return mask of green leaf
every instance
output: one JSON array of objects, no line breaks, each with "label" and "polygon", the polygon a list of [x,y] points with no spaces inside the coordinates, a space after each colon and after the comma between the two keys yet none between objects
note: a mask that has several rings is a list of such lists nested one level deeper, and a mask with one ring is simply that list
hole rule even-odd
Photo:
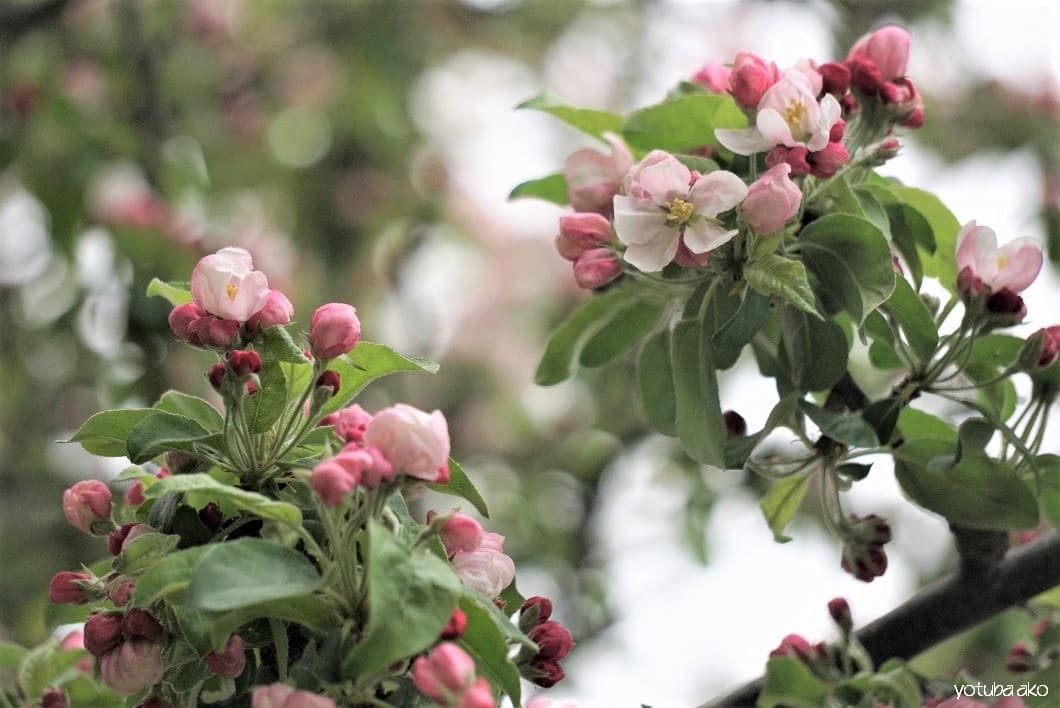
[{"label": "green leaf", "polygon": [[18,667],[28,652],[29,650],[13,642],[5,640],[0,640],[0,669],[9,669]]},{"label": "green leaf", "polygon": [[647,421],[656,431],[672,437],[676,436],[676,402],[670,348],[670,330],[662,330],[647,340],[642,347],[637,359],[636,370],[637,382],[642,404]]},{"label": "green leaf", "polygon": [[488,508],[485,501],[461,466],[453,459],[449,457],[449,481],[444,484],[428,483],[428,487],[437,492],[462,498],[470,502],[479,513],[486,518],[489,518]]},{"label": "green leaf", "polygon": [[759,504],[776,541],[784,543],[790,540],[783,532],[798,510],[806,493],[810,479],[809,475],[800,473],[777,479],[770,488]]},{"label": "green leaf", "polygon": [[641,340],[656,324],[663,309],[662,303],[642,301],[634,301],[626,308],[621,310],[607,326],[601,329],[587,341],[579,356],[579,363],[586,368],[600,367],[615,361]]},{"label": "green leaf", "polygon": [[922,364],[931,360],[938,346],[938,332],[933,318],[927,307],[905,278],[897,277],[895,281],[895,289],[886,304],[888,311],[892,314],[904,333],[911,349]]},{"label": "green leaf", "polygon": [[76,433],[64,443],[79,442],[86,451],[95,455],[107,457],[125,457],[127,453],[127,439],[130,431],[141,421],[154,413],[153,409],[118,409],[99,412],[89,417]]},{"label": "green leaf", "polygon": [[703,464],[719,467],[724,465],[723,450],[727,431],[721,413],[713,351],[708,338],[711,333],[705,333],[699,321],[681,320],[671,334],[671,360],[675,396],[676,432],[684,450],[692,459]]},{"label": "green leaf", "polygon": [[715,349],[726,350],[740,350],[753,339],[765,324],[772,309],[769,299],[754,290],[746,290],[742,301],[736,313],[715,332],[712,338],[712,343]]},{"label": "green leaf", "polygon": [[612,289],[605,293],[595,294],[581,303],[551,335],[546,345],[545,351],[535,373],[535,381],[538,385],[547,386],[557,384],[573,375],[582,350],[591,337],[608,325],[617,314],[628,305],[631,296],[626,290]]},{"label": "green leaf", "polygon": [[257,619],[266,618],[295,623],[323,635],[336,626],[338,619],[333,609],[321,596],[314,594],[306,594],[258,603],[219,615],[212,614],[208,616],[210,627],[210,643],[215,650],[223,649],[230,635],[249,622]]},{"label": "green leaf", "polygon": [[930,224],[921,213],[908,205],[894,203],[886,206],[891,228],[892,242],[910,269],[915,282],[918,286],[922,283],[924,272],[920,252],[923,251],[927,255],[934,253],[936,246]]},{"label": "green leaf", "polygon": [[227,611],[241,609],[265,602],[283,600],[308,594],[319,588],[323,580],[310,560],[300,553],[281,545],[260,539],[244,538],[213,546],[200,560],[195,569],[188,590],[188,605],[194,609],[210,611]]},{"label": "green leaf", "polygon": [[146,291],[146,296],[160,296],[167,300],[174,306],[184,304],[192,301],[192,296],[190,290],[190,284],[185,282],[176,282],[168,283],[154,277],[150,282]]},{"label": "green leaf", "polygon": [[1035,527],[1039,522],[1038,503],[1033,494],[1014,469],[979,452],[963,449],[960,461],[951,466],[956,453],[951,443],[921,437],[907,442],[895,450],[895,473],[903,491],[916,503],[943,516],[951,522],[974,528],[991,529],[1022,529]]},{"label": "green leaf", "polygon": [[952,213],[937,196],[922,190],[901,185],[893,184],[888,187],[900,203],[913,209],[923,217],[930,227],[935,247],[934,252],[922,258],[925,275],[936,277],[942,285],[952,292],[956,290],[956,264],[954,256],[956,249],[956,238],[960,228],[960,224]]},{"label": "green leaf", "polygon": [[817,677],[805,663],[793,657],[771,657],[767,664],[765,682],[757,702],[757,708],[819,708],[826,705],[830,690],[827,684]]},{"label": "green leaf", "polygon": [[344,657],[341,674],[346,678],[368,675],[384,669],[396,661],[417,654],[433,645],[457,606],[461,591],[460,582],[447,562],[424,548],[411,548],[407,540],[395,536],[386,528],[372,519],[367,530],[368,602],[369,616],[363,639]]},{"label": "green leaf", "polygon": [[1053,454],[1045,454],[1036,456],[1035,461],[1038,468],[1040,485],[1039,500],[1042,514],[1053,526],[1060,527],[1060,456]]},{"label": "green leaf", "polygon": [[782,426],[789,427],[794,426],[800,398],[800,393],[796,392],[787,394],[777,402],[771,411],[763,428],[756,433],[727,441],[724,452],[725,465],[726,469],[738,469],[743,468],[759,442],[769,435],[775,429]]},{"label": "green leaf", "polygon": [[972,350],[968,359],[969,363],[981,363],[989,365],[999,372],[1003,368],[1008,366],[1015,362],[1026,343],[1026,339],[1009,335],[995,333],[976,338],[972,346]]},{"label": "green leaf", "polygon": [[802,391],[817,391],[827,389],[837,382],[847,368],[848,343],[842,328],[832,320],[822,320],[790,307],[781,307],[778,312],[783,337],[781,350],[786,358],[786,365],[790,372],[792,383]]},{"label": "green leaf", "polygon": [[562,206],[568,205],[568,186],[564,173],[556,173],[547,176],[522,182],[510,191],[508,197],[509,201],[519,198],[538,198]]},{"label": "green leaf", "polygon": [[202,442],[211,437],[211,432],[194,420],[182,415],[156,410],[143,418],[129,431],[127,441],[127,455],[133,463],[138,464],[149,461],[163,452],[174,450],[193,452],[195,442]]},{"label": "green leaf", "polygon": [[923,439],[935,440],[955,446],[957,442],[957,432],[949,423],[934,415],[912,407],[904,407],[898,417],[898,427],[903,440],[907,442],[912,440]]},{"label": "green leaf", "polygon": [[243,410],[249,431],[254,434],[266,433],[283,414],[287,401],[287,389],[285,377],[281,366],[276,362],[264,363],[258,374],[259,382],[258,390],[243,399]]},{"label": "green leaf", "polygon": [[148,567],[162,559],[166,554],[175,549],[180,541],[180,536],[161,533],[147,533],[136,537],[122,546],[122,551],[115,564],[115,571],[122,573],[131,573]]},{"label": "green leaf", "polygon": [[175,390],[170,390],[163,394],[153,407],[154,409],[179,415],[193,420],[209,431],[218,431],[222,429],[224,422],[224,418],[214,406],[204,399]]},{"label": "green leaf", "polygon": [[285,327],[278,325],[266,328],[254,345],[264,363],[273,362],[284,362],[294,364],[303,364],[308,361],[301,347],[297,345]]},{"label": "green leaf", "polygon": [[805,267],[798,261],[773,254],[768,254],[750,263],[744,270],[744,275],[749,286],[763,295],[774,295],[793,305],[804,312],[819,316],[817,310],[813,291],[810,285]]},{"label": "green leaf", "polygon": [[626,120],[622,128],[622,133],[629,145],[642,150],[662,149],[672,152],[682,152],[705,146],[719,146],[714,132],[716,128],[741,128],[746,126],[746,118],[729,95],[703,93],[680,96],[634,112]]},{"label": "green leaf", "polygon": [[617,133],[622,128],[623,120],[621,115],[605,111],[572,107],[566,104],[558,97],[546,91],[520,103],[516,108],[523,109],[533,109],[542,111],[554,116],[585,133],[600,138],[607,132]]},{"label": "green leaf", "polygon": [[485,677],[493,685],[509,696],[516,707],[520,705],[521,696],[520,675],[519,670],[508,656],[507,627],[515,629],[511,622],[498,611],[492,613],[478,597],[465,594],[460,599],[460,607],[467,617],[467,627],[459,643],[475,661],[478,674]]},{"label": "green leaf", "polygon": [[335,359],[329,363],[329,368],[339,373],[341,378],[341,385],[339,390],[323,408],[323,413],[327,414],[349,405],[358,394],[372,381],[394,373],[414,371],[418,372],[437,373],[438,364],[428,359],[416,357],[406,357],[383,345],[361,340],[351,353]]},{"label": "green leaf", "polygon": [[144,493],[145,499],[157,499],[170,492],[184,493],[190,504],[198,508],[212,501],[221,505],[226,503],[266,519],[272,519],[293,525],[300,525],[302,521],[301,511],[293,504],[273,500],[263,495],[224,484],[207,474],[200,473],[170,476],[145,489]]},{"label": "green leaf", "polygon": [[806,268],[814,274],[820,284],[822,297],[834,298],[854,319],[859,327],[868,314],[888,299],[895,288],[895,276],[889,244],[881,231],[868,220],[845,214],[831,214],[822,217],[803,228],[798,237],[799,250]]},{"label": "green leaf", "polygon": [[26,706],[37,704],[43,691],[52,686],[58,686],[78,675],[77,671],[70,672],[71,667],[89,655],[84,650],[60,650],[56,641],[52,639],[31,649],[24,654],[18,668],[18,684],[27,700]]},{"label": "green leaf", "polygon": [[878,446],[879,442],[875,430],[857,413],[839,413],[826,410],[808,401],[802,400],[799,404],[800,409],[819,427],[822,433],[839,442],[855,447],[869,448]]},{"label": "green leaf", "polygon": [[146,569],[137,581],[132,601],[134,607],[147,607],[173,593],[180,592],[187,588],[196,566],[206,552],[214,547],[210,545],[203,545],[171,553]]}]

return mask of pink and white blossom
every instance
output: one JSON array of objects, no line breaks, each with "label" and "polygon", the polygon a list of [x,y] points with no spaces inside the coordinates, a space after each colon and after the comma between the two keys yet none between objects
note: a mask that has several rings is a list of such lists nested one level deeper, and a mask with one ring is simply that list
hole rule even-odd
[{"label": "pink and white blossom", "polygon": [[191,290],[195,303],[208,312],[222,319],[245,322],[264,307],[269,297],[270,291],[265,273],[253,270],[252,254],[242,248],[225,248],[201,259],[193,270],[191,278]]},{"label": "pink and white blossom", "polygon": [[956,258],[958,271],[967,283],[977,281],[994,293],[1006,289],[1014,293],[1021,293],[1035,280],[1043,265],[1043,256],[1041,247],[1028,237],[1017,238],[998,249],[995,231],[971,221],[962,228],[957,238]]},{"label": "pink and white blossom", "polygon": [[490,599],[497,597],[511,583],[515,576],[515,568],[514,561],[504,553],[487,547],[482,547],[470,552],[458,551],[451,560],[454,570],[464,585]]},{"label": "pink and white blossom", "polygon": [[716,129],[716,136],[721,144],[736,154],[747,155],[770,150],[779,145],[789,148],[804,147],[810,152],[819,151],[829,144],[831,128],[841,116],[841,107],[834,96],[826,94],[819,103],[810,81],[803,72],[790,70],[765,93],[757,107],[754,127],[743,129]]},{"label": "pink and white blossom", "polygon": [[675,258],[683,235],[685,245],[695,254],[706,253],[728,242],[739,231],[724,227],[716,216],[737,206],[747,194],[747,187],[736,174],[719,170],[700,177],[692,184],[692,172],[673,156],[663,151],[654,150],[628,172],[624,185],[626,194],[614,197],[614,227],[619,240],[627,246],[623,259],[645,272],[659,271]]},{"label": "pink and white blossom", "polygon": [[427,413],[410,405],[400,403],[376,413],[364,431],[364,445],[377,447],[397,472],[431,482],[444,481],[441,471],[447,465],[450,448],[450,441],[446,419],[439,410]]},{"label": "pink and white blossom", "polygon": [[612,133],[605,133],[604,137],[611,144],[611,152],[608,156],[590,148],[581,149],[571,154],[565,162],[564,173],[568,187],[568,195],[571,206],[578,212],[595,212],[603,214],[610,214],[613,197],[620,192],[623,177],[634,162],[632,155],[622,139]]}]

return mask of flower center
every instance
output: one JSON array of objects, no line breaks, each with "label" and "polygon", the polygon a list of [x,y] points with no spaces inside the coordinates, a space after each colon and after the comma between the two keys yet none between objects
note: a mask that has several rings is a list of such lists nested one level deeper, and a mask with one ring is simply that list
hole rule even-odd
[{"label": "flower center", "polygon": [[239,285],[235,283],[230,283],[225,287],[225,291],[230,301],[234,301],[239,290]]},{"label": "flower center", "polygon": [[694,214],[694,206],[690,203],[682,199],[674,199],[663,203],[663,206],[668,210],[667,219],[668,225],[675,226],[681,226],[687,224]]},{"label": "flower center", "polygon": [[805,104],[793,97],[789,102],[783,113],[784,119],[793,132],[801,128],[807,113]]}]

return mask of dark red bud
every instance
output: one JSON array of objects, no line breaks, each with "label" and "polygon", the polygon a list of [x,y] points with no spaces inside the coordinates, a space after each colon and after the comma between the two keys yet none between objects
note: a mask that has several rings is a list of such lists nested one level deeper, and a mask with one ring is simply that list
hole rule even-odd
[{"label": "dark red bud", "polygon": [[218,362],[211,366],[211,367],[205,375],[214,389],[219,391],[226,374],[226,367],[222,362]]},{"label": "dark red bud", "polygon": [[69,703],[67,695],[62,689],[56,688],[51,688],[44,692],[41,697],[41,708],[69,708]]},{"label": "dark red bud", "polygon": [[244,640],[238,635],[234,634],[229,637],[223,652],[209,651],[205,658],[206,664],[213,673],[224,678],[236,678],[242,674],[246,663]]},{"label": "dark red bud", "polygon": [[723,418],[725,425],[728,438],[744,437],[747,433],[747,425],[745,419],[738,413],[732,410],[728,410],[723,413]]},{"label": "dark red bud", "polygon": [[227,358],[228,364],[231,369],[236,376],[242,376],[251,373],[258,373],[261,369],[262,364],[260,355],[256,351],[240,350],[234,350],[229,353]]},{"label": "dark red bud", "polygon": [[130,600],[135,589],[135,582],[131,580],[127,580],[116,584],[112,584],[106,591],[107,596],[116,607],[124,607]]},{"label": "dark red bud", "polygon": [[138,522],[128,522],[123,524],[118,528],[112,531],[108,536],[108,550],[112,555],[116,556],[120,554],[124,543],[132,528],[138,525]]},{"label": "dark red bud", "polygon": [[144,610],[140,609],[132,609],[124,617],[121,624],[121,630],[128,639],[142,638],[154,641],[160,640],[165,633],[161,625],[154,617]]},{"label": "dark red bud", "polygon": [[86,604],[89,599],[84,590],[78,585],[76,581],[89,581],[92,576],[86,573],[81,573],[70,571],[61,571],[52,578],[49,585],[48,595],[50,602],[57,604]]},{"label": "dark red bud", "polygon": [[829,93],[840,96],[846,93],[849,87],[851,80],[851,73],[849,68],[841,63],[833,62],[829,62],[819,66],[818,71],[822,77],[823,91]]},{"label": "dark red bud", "polygon": [[546,688],[550,688],[565,678],[565,673],[558,661],[547,659],[542,659],[533,662],[530,667],[537,675],[529,679],[536,685]]},{"label": "dark red bud", "polygon": [[848,601],[840,596],[829,601],[828,606],[829,614],[843,632],[849,632],[852,626],[852,616]]},{"label": "dark red bud", "polygon": [[85,649],[95,656],[99,657],[116,647],[121,640],[122,615],[117,613],[93,613],[85,623],[83,640]]},{"label": "dark red bud", "polygon": [[335,395],[339,390],[341,386],[341,378],[338,372],[329,369],[323,372],[318,378],[316,382],[316,387],[328,387],[332,389],[332,395]]},{"label": "dark red bud", "polygon": [[541,623],[534,627],[529,633],[528,637],[538,645],[538,652],[535,658],[549,659],[559,661],[568,655],[574,644],[572,635],[568,629],[557,622],[549,620]]},{"label": "dark red bud", "polygon": [[217,531],[221,526],[224,519],[224,515],[220,508],[216,503],[211,502],[198,511],[199,518],[206,527],[213,531]]},{"label": "dark red bud", "polygon": [[540,596],[532,596],[524,601],[521,607],[522,614],[528,614],[533,611],[536,611],[534,625],[550,619],[553,611],[553,604],[550,599]]}]

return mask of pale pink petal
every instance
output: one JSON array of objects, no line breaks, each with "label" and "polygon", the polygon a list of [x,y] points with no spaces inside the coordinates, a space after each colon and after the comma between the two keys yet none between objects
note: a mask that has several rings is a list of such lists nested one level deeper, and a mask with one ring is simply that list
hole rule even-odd
[{"label": "pale pink petal", "polygon": [[620,180],[626,173],[634,163],[634,159],[629,149],[621,137],[614,133],[606,132],[602,136],[612,145],[612,160],[613,174]]},{"label": "pale pink petal", "polygon": [[720,129],[715,129],[715,136],[721,145],[732,152],[739,155],[750,155],[771,149],[776,143],[769,139],[764,137],[757,128],[733,129]]},{"label": "pale pink petal", "polygon": [[615,196],[614,201],[614,227],[616,235],[621,242],[630,245],[647,243],[657,239],[661,230],[673,230],[666,226],[666,213],[652,201],[622,196]]},{"label": "pale pink petal", "polygon": [[768,143],[768,148],[777,145],[784,145],[792,148],[800,143],[793,137],[791,128],[780,113],[770,108],[759,112],[756,119],[757,129]]},{"label": "pale pink petal", "polygon": [[997,241],[995,232],[991,228],[984,226],[978,226],[974,220],[963,226],[958,236],[956,254],[958,273],[965,268],[970,268],[972,272],[985,282],[989,281],[996,275],[997,261]]},{"label": "pale pink petal", "polygon": [[690,200],[699,216],[714,217],[720,213],[736,207],[747,195],[748,187],[736,174],[726,171],[715,171],[701,177],[692,188],[689,195]]},{"label": "pale pink petal", "polygon": [[1024,237],[1013,240],[1000,249],[998,256],[999,267],[996,276],[990,284],[994,290],[1006,288],[1018,293],[1026,289],[1037,277],[1043,265],[1043,256],[1041,248],[1032,240]]},{"label": "pale pink petal", "polygon": [[680,233],[677,229],[667,228],[660,233],[658,238],[646,243],[630,245],[624,253],[624,259],[643,272],[656,272],[661,270],[673,260],[677,253],[680,241]]},{"label": "pale pink petal", "polygon": [[251,254],[247,250],[236,247],[226,247],[217,251],[215,255],[222,256],[234,263],[242,264],[245,269],[244,274],[253,269],[253,262]]},{"label": "pale pink petal", "polygon": [[565,161],[564,174],[570,188],[575,189],[611,179],[612,175],[612,162],[609,157],[593,149],[586,148],[574,152]]},{"label": "pale pink petal", "polygon": [[642,170],[639,177],[640,186],[650,194],[654,202],[659,205],[676,198],[684,197],[688,192],[691,174],[688,168],[675,158],[669,155],[667,159]]},{"label": "pale pink petal", "polygon": [[694,223],[690,223],[686,228],[684,235],[684,241],[689,250],[697,254],[708,252],[728,242],[737,234],[738,230],[727,230],[712,220],[706,219],[699,219]]}]

